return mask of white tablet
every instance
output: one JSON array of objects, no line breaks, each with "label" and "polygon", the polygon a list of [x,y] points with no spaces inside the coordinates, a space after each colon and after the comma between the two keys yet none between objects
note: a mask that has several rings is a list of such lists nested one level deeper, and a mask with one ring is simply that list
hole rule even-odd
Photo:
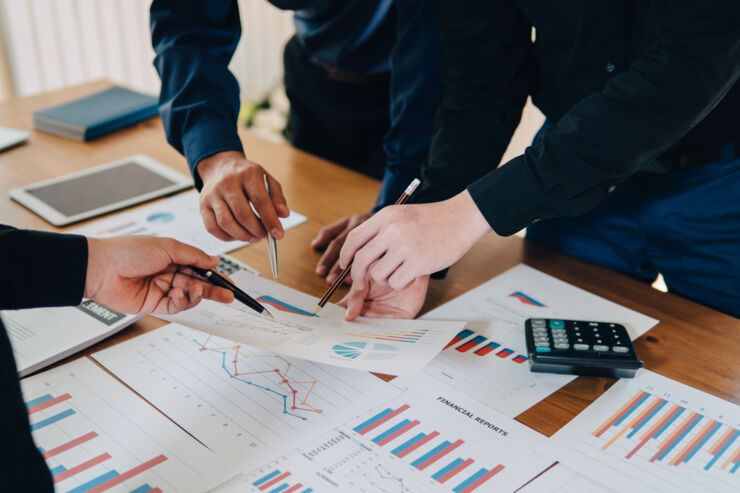
[{"label": "white tablet", "polygon": [[145,155],[137,155],[82,171],[34,184],[14,189],[9,192],[10,197],[56,226],[63,226],[179,191],[192,186],[192,179]]}]

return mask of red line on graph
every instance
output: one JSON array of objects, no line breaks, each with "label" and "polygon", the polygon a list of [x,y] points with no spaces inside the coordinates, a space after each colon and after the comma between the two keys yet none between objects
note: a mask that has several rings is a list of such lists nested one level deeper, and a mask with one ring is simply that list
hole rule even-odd
[{"label": "red line on graph", "polygon": [[459,439],[455,441],[455,442],[441,450],[437,453],[419,465],[416,469],[423,470],[435,462],[456,449],[461,446],[465,442]]},{"label": "red line on graph", "polygon": [[364,435],[369,432],[401,413],[408,409],[409,409],[409,405],[404,404],[404,405],[395,410],[383,417],[370,424],[358,432],[359,434]]},{"label": "red line on graph", "polygon": [[126,481],[131,478],[161,463],[166,461],[167,457],[163,455],[160,455],[131,469],[101,484],[94,488],[87,490],[87,493],[100,493]]},{"label": "red line on graph", "polygon": [[61,472],[53,477],[53,482],[57,483],[88,469],[105,461],[111,458],[111,457],[108,453],[104,453],[100,455],[69,469],[65,471]]},{"label": "red line on graph", "polygon": [[258,488],[261,492],[268,488],[288,477],[292,473],[288,472],[286,472],[281,474],[269,481],[259,486]]},{"label": "red line on graph", "polygon": [[70,441],[58,446],[43,453],[43,458],[48,458],[52,457],[83,443],[92,439],[98,436],[96,432],[93,431],[88,433]]},{"label": "red line on graph", "polygon": [[463,462],[459,464],[436,480],[440,483],[444,483],[469,466],[474,462],[473,459],[468,459]]},{"label": "red line on graph", "polygon": [[397,457],[402,458],[430,441],[439,435],[438,431],[433,431],[428,435],[405,449],[397,454]]},{"label": "red line on graph", "polygon": [[504,465],[498,465],[492,469],[478,479],[467,487],[460,492],[462,493],[469,493],[473,491],[504,469]]},{"label": "red line on graph", "polygon": [[42,403],[36,405],[32,407],[27,409],[29,415],[34,413],[48,408],[59,403],[67,400],[71,398],[71,395],[67,393],[56,397],[52,399]]},{"label": "red line on graph", "polygon": [[303,486],[302,483],[299,483],[289,488],[288,489],[283,491],[283,493],[292,493],[296,491]]},{"label": "red line on graph", "polygon": [[404,433],[421,423],[417,420],[414,420],[395,432],[376,443],[380,446],[382,446],[393,440]]}]

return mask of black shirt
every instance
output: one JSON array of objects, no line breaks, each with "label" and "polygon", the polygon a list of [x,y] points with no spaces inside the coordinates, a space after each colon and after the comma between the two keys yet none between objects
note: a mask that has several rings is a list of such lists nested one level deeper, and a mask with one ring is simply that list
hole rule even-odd
[{"label": "black shirt", "polygon": [[[84,292],[87,264],[87,243],[85,237],[16,230],[0,224],[0,308],[7,309],[43,306],[79,305]],[[27,411],[22,396],[11,346],[3,325],[0,320],[0,393],[4,396],[0,400],[0,473],[3,491],[53,492],[54,488],[50,473],[41,454],[36,447],[31,436]]]},{"label": "black shirt", "polygon": [[[437,117],[429,164],[423,170],[423,187],[416,200],[426,202],[447,199],[466,188],[494,230],[501,235],[510,235],[540,218],[581,215],[597,205],[612,187],[637,172],[649,169],[658,158],[711,149],[740,137],[740,0],[568,0],[556,2],[545,0],[499,0],[484,2],[469,0],[440,0],[438,20],[443,44],[442,72],[444,95]],[[555,125],[521,155],[495,170],[520,119],[528,95]]]}]

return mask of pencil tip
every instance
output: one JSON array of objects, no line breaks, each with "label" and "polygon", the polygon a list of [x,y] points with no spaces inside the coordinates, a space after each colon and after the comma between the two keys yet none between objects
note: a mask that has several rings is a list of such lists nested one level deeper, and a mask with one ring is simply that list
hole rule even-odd
[{"label": "pencil tip", "polygon": [[265,308],[262,313],[267,315],[268,316],[270,317],[268,318],[274,318],[274,316]]},{"label": "pencil tip", "polygon": [[318,313],[321,309],[322,308],[319,304],[314,310],[312,314],[314,315],[318,314]]}]

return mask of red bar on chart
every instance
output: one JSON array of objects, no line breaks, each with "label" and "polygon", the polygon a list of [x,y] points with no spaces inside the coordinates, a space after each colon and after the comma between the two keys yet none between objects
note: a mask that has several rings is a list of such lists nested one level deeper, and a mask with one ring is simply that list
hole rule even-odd
[{"label": "red bar on chart", "polygon": [[92,431],[72,440],[47,451],[43,453],[43,457],[46,458],[54,457],[56,455],[88,441],[98,436],[96,432]]},{"label": "red bar on chart", "polygon": [[685,447],[679,452],[669,464],[672,466],[676,466],[684,460],[704,439],[715,426],[718,422],[714,420],[710,420],[693,439],[689,441]]},{"label": "red bar on chart", "polygon": [[467,459],[453,468],[437,479],[438,483],[444,483],[449,480],[456,475],[472,464],[474,463],[473,459]]},{"label": "red bar on chart", "polygon": [[654,462],[657,459],[662,460],[667,453],[676,445],[679,439],[683,437],[684,433],[698,421],[703,416],[693,411],[665,440],[661,443],[658,450],[650,460],[650,462]]},{"label": "red bar on chart", "polygon": [[71,398],[71,395],[67,393],[63,394],[54,398],[41,403],[27,409],[29,415],[34,413],[48,408],[59,403],[67,400]]},{"label": "red bar on chart", "polygon": [[626,415],[633,410],[634,406],[648,393],[644,391],[640,391],[636,394],[616,412],[604,423],[592,433],[594,437],[599,437],[615,423],[621,419]]},{"label": "red bar on chart", "polygon": [[414,420],[406,425],[377,442],[377,445],[382,446],[393,440],[399,436],[405,433],[416,426],[421,423],[417,420]]},{"label": "red bar on chart", "polygon": [[417,466],[417,469],[423,470],[430,466],[434,463],[453,451],[457,448],[461,446],[465,441],[458,439],[453,443],[444,448],[425,460]]},{"label": "red bar on chart", "polygon": [[53,477],[53,482],[57,483],[64,480],[103,462],[111,458],[111,457],[107,452],[89,460],[69,469],[59,473]]},{"label": "red bar on chart", "polygon": [[470,493],[482,485],[497,474],[504,469],[504,465],[498,465],[480,477],[460,492],[461,493]]},{"label": "red bar on chart", "polygon": [[735,434],[736,430],[732,428],[728,428],[718,441],[709,449],[709,454],[716,455],[727,443],[734,434]]},{"label": "red bar on chart", "polygon": [[456,350],[462,352],[466,352],[478,345],[484,342],[487,338],[483,336],[479,335],[456,348]]},{"label": "red bar on chart", "polygon": [[508,348],[505,348],[495,354],[499,357],[502,358],[506,358],[512,354],[513,354],[514,351],[513,350]]},{"label": "red bar on chart", "polygon": [[428,435],[414,443],[398,453],[396,457],[402,458],[409,454],[420,447],[427,443],[439,435],[438,431],[433,431]]},{"label": "red bar on chart", "polygon": [[291,473],[287,471],[277,476],[271,480],[262,484],[257,488],[261,491],[263,491],[272,486],[276,484],[289,476],[290,476]]},{"label": "red bar on chart", "polygon": [[475,355],[476,354],[480,356],[484,356],[488,354],[497,348],[501,345],[495,342],[490,342],[481,348],[475,351]]},{"label": "red bar on chart", "polygon": [[355,429],[359,434],[364,435],[369,432],[388,421],[394,417],[409,409],[409,405],[404,404],[397,409],[373,421],[363,428],[359,430]]},{"label": "red bar on chart", "polygon": [[727,469],[727,467],[731,464],[737,464],[740,460],[740,448],[738,448],[728,459],[724,464],[723,463],[722,469]]},{"label": "red bar on chart", "polygon": [[513,358],[513,361],[520,364],[525,362],[529,360],[528,359],[526,356],[520,354]]},{"label": "red bar on chart", "polygon": [[627,454],[624,458],[629,459],[646,444],[649,440],[653,438],[657,432],[661,429],[679,413],[683,408],[680,406],[674,404],[670,411],[667,413],[644,434],[642,435],[640,443]]},{"label": "red bar on chart", "polygon": [[283,491],[283,493],[293,493],[295,492],[303,486],[302,483],[299,483]]},{"label": "red bar on chart", "polygon": [[130,479],[135,476],[144,472],[167,460],[167,456],[160,455],[131,469],[117,476],[112,478],[96,487],[89,490],[85,493],[99,493],[107,490]]},{"label": "red bar on chart", "polygon": [[473,331],[468,329],[464,329],[455,336],[443,349],[443,350],[448,348],[460,342],[466,338],[473,334]]}]

